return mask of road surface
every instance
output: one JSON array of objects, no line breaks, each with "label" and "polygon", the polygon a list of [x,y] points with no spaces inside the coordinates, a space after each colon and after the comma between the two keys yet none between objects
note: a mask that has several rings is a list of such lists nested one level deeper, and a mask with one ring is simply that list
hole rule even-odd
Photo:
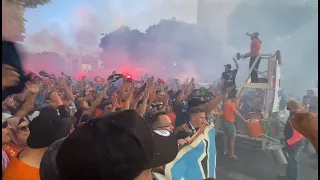
[{"label": "road surface", "polygon": [[[217,149],[217,153],[216,171],[217,175],[216,180],[277,180],[277,174],[281,173],[285,171],[285,165],[277,165],[274,161],[271,155],[268,151],[263,151],[257,147],[252,146],[254,145],[239,143],[241,142],[236,143],[236,154],[240,161],[235,161],[231,160],[226,156],[224,156],[221,149],[222,145],[221,139],[217,137],[216,144]],[[318,180],[317,157],[309,157],[306,153],[302,152],[300,155],[300,180]]]}]

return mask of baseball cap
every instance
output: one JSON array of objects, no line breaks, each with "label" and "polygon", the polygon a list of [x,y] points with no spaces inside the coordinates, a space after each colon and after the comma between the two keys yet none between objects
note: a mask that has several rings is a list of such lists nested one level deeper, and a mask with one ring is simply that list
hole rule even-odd
[{"label": "baseball cap", "polygon": [[190,108],[200,106],[202,104],[208,103],[208,101],[201,100],[200,98],[196,97],[192,98],[188,101],[188,107]]},{"label": "baseball cap", "polygon": [[230,69],[231,69],[232,65],[231,67],[231,64],[225,64],[224,66]]},{"label": "baseball cap", "polygon": [[76,180],[89,179],[99,180],[102,179],[112,179],[131,180],[136,178],[142,171],[164,165],[172,161],[176,157],[178,150],[177,140],[175,136],[168,131],[154,131],[149,128],[144,120],[139,116],[135,110],[124,110],[126,111],[116,112],[105,116],[90,120],[82,125],[66,138],[58,151],[56,159],[57,167],[60,179],[67,180],[78,179]]},{"label": "baseball cap", "polygon": [[255,32],[251,34],[254,36],[257,37],[259,36],[259,33],[257,32]]},{"label": "baseball cap", "polygon": [[62,118],[62,117],[58,115],[57,111],[54,107],[48,106],[49,107],[44,107],[40,112],[39,116],[38,116],[31,121],[29,125],[30,134],[27,140],[27,146],[35,149],[48,147],[57,140],[61,138],[65,137],[69,134],[72,123],[70,119],[68,118]]}]

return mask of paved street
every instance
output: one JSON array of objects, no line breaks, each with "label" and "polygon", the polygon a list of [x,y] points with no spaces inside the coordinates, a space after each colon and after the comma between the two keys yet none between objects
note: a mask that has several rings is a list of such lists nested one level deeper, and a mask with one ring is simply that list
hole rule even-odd
[{"label": "paved street", "polygon": [[[274,161],[271,155],[268,151],[264,151],[249,144],[236,143],[236,155],[241,160],[237,161],[232,161],[227,157],[223,155],[221,149],[222,145],[222,141],[217,137],[216,144],[218,153],[217,158],[217,170],[216,168],[217,176],[217,180],[277,180],[277,174],[285,171],[285,165],[277,165]],[[318,178],[317,161],[317,157],[310,158],[306,153],[302,152],[300,156],[300,180],[317,180]]]}]

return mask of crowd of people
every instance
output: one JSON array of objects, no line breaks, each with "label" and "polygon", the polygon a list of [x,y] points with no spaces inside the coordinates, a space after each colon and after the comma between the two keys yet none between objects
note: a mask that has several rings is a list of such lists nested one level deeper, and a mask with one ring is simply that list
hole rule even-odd
[{"label": "crowd of people", "polygon": [[[25,82],[22,92],[15,94],[7,90],[7,97],[3,97],[2,110],[3,144],[2,151],[3,167],[2,171],[3,179],[43,179],[55,177],[62,179],[102,179],[106,177],[113,179],[150,179],[152,169],[166,164],[174,159],[179,148],[187,144],[193,134],[202,126],[208,123],[206,117],[212,116],[211,112],[217,108],[224,98],[228,96],[228,90],[222,96],[214,97],[212,93],[194,89],[194,79],[179,86],[179,90],[174,93],[164,86],[162,82],[157,80],[153,77],[146,79],[138,89],[132,79],[124,76],[111,75],[108,83],[87,81],[86,76],[77,82],[73,82],[67,77],[40,76],[33,74],[29,74],[29,80]],[[2,65],[3,91],[20,84],[20,75],[17,69],[9,65]],[[115,84],[120,77],[122,82],[118,88]]]},{"label": "crowd of people", "polygon": [[[235,100],[235,76],[230,76],[231,66],[226,65],[226,72],[222,76],[224,86],[222,86],[220,96],[211,92],[196,88],[194,78],[176,86],[174,91],[167,87],[164,82],[151,76],[139,82],[140,86],[129,77],[114,73],[105,80],[98,78],[89,81],[84,75],[81,80],[75,81],[69,76],[48,76],[42,77],[35,74],[24,75],[21,65],[13,64],[9,60],[2,62],[2,180],[58,180],[91,179],[148,180],[152,179],[152,171],[161,168],[176,158],[178,151],[189,143],[192,136],[202,127],[219,120],[223,120],[224,138],[224,154],[234,160],[238,160],[234,150],[234,143],[236,135],[235,123],[235,114],[245,123],[249,122],[241,114]],[[291,101],[286,104],[291,114],[286,127],[284,143],[292,149],[287,172],[279,177],[294,180],[298,173],[296,157],[301,149],[296,149],[304,137],[308,138],[317,151],[318,143],[317,114],[308,113],[299,102]],[[315,101],[314,97],[310,96],[310,101]],[[231,74],[236,74],[236,68]]]}]

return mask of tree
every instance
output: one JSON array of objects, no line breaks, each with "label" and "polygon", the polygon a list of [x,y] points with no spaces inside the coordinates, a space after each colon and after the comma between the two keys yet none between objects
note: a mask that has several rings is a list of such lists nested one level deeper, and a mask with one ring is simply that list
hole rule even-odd
[{"label": "tree", "polygon": [[6,1],[12,2],[21,6],[24,8],[35,8],[39,6],[44,5],[51,2],[51,0],[8,0]]},{"label": "tree", "polygon": [[25,33],[25,28],[24,26],[26,21],[24,18],[24,13],[27,8],[35,8],[41,5],[47,4],[48,3],[52,1],[50,0],[2,0],[2,36],[12,41],[23,41],[25,37],[23,35],[24,31]]}]

